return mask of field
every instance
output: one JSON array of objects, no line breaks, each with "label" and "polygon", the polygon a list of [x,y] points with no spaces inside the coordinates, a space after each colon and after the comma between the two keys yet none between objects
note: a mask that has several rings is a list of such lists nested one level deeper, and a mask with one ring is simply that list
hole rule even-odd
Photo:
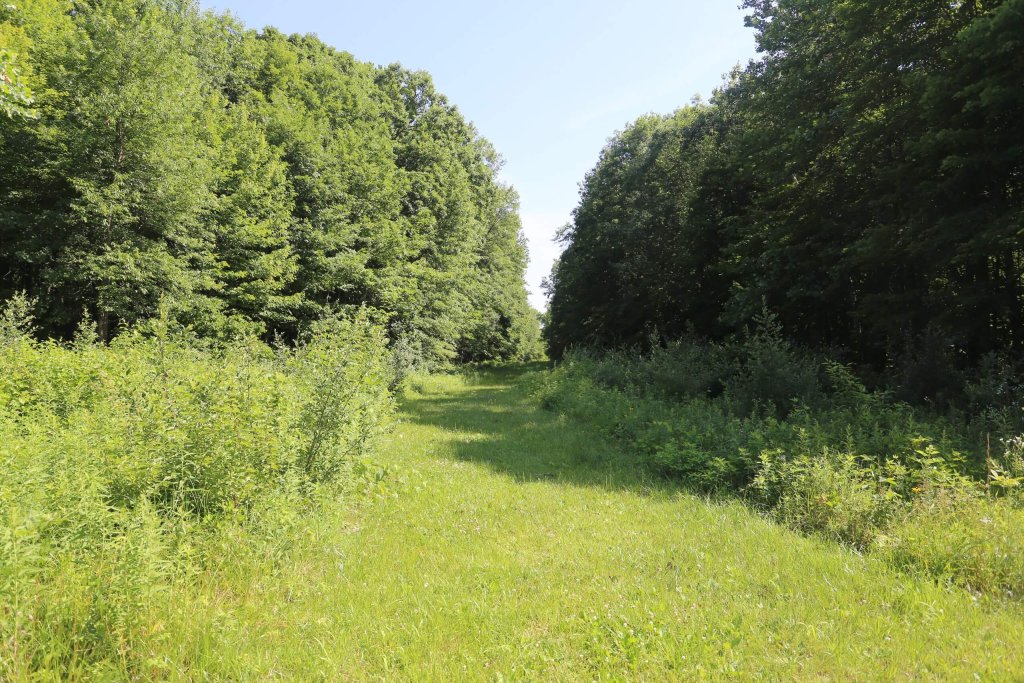
[{"label": "field", "polygon": [[176,633],[155,656],[171,678],[306,680],[618,680],[769,679],[872,680],[887,679],[1010,680],[1024,668],[1024,615],[1016,603],[988,601],[902,573],[828,542],[808,539],[764,519],[738,503],[710,501],[638,475],[632,459],[592,432],[539,409],[522,386],[520,369],[417,379],[403,402],[400,426],[387,440],[380,457],[389,474],[354,505],[343,505],[308,522],[302,542],[280,568],[265,575],[259,565],[223,567],[204,576],[197,593],[182,601]]},{"label": "field", "polygon": [[400,21],[370,3],[240,3],[236,13],[209,0],[14,0],[0,4],[0,682],[79,681],[1024,680],[1024,27],[1024,0],[940,2],[921,0],[744,0],[739,3],[545,3],[467,12],[463,2],[404,6]]}]

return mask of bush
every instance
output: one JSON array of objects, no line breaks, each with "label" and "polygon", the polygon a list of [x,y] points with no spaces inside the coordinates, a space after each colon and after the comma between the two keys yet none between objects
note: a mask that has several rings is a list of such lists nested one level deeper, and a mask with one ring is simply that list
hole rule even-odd
[{"label": "bush", "polygon": [[817,405],[822,401],[824,390],[820,377],[824,364],[794,350],[784,338],[776,317],[764,312],[757,320],[754,330],[727,344],[706,343],[696,339],[682,339],[652,348],[646,355],[630,350],[590,351],[585,349],[567,352],[564,361],[587,364],[589,374],[599,385],[653,398],[676,401],[692,398],[716,398],[725,394],[731,404],[730,410],[743,415],[759,413],[783,416],[799,405]]},{"label": "bush", "polygon": [[734,365],[738,370],[724,381],[725,393],[733,402],[737,411],[747,416],[761,410],[776,416],[785,416],[797,405],[817,405],[821,399],[818,368],[815,362],[797,353],[783,337],[781,327],[774,316],[766,312],[756,320],[758,327],[734,345]]},{"label": "bush", "polygon": [[[722,348],[718,345],[702,344],[693,340],[683,339],[660,346],[655,346],[645,357],[628,351],[613,351],[591,356],[593,377],[600,384],[657,398],[679,400],[696,396],[716,396],[722,393],[724,380],[728,372],[728,361]],[[569,356],[578,359],[582,352],[576,352]]]},{"label": "bush", "polygon": [[731,377],[718,366],[714,372],[726,388],[720,396],[706,390],[708,373],[694,381],[664,376],[668,371],[689,372],[703,355],[688,341],[642,358],[622,352],[573,352],[534,389],[545,406],[594,425],[637,451],[638,463],[704,492],[734,492],[788,526],[878,554],[900,567],[911,568],[982,592],[1020,595],[1024,581],[1024,436],[993,441],[992,461],[971,435],[974,423],[925,413],[880,392],[869,392],[844,365],[800,357],[768,330],[733,344],[709,348],[706,358],[732,357],[738,370]]},{"label": "bush", "polygon": [[1024,511],[1010,504],[1006,498],[988,498],[971,486],[935,489],[917,498],[906,515],[879,537],[877,550],[890,562],[896,566],[926,573],[986,594],[1021,597],[1024,586]]},{"label": "bush", "polygon": [[0,318],[0,488],[0,604],[12,607],[0,609],[0,678],[17,670],[65,672],[112,662],[123,674],[138,664],[137,643],[148,608],[166,596],[170,582],[200,566],[219,529],[229,524],[272,530],[321,495],[343,486],[357,457],[367,452],[390,420],[389,367],[381,330],[361,318],[322,323],[293,350],[272,349],[257,342],[233,343],[222,348],[199,348],[195,340],[161,320],[120,336],[111,346],[99,345],[86,327],[73,345],[34,341],[27,333],[26,303],[15,301]]}]

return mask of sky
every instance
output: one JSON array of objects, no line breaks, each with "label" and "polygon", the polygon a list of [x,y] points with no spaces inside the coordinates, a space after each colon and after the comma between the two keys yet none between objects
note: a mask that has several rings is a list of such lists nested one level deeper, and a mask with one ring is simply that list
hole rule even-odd
[{"label": "sky", "polygon": [[436,85],[498,150],[506,161],[501,176],[521,194],[520,212],[531,255],[526,278],[534,307],[546,307],[540,285],[561,250],[553,239],[558,228],[569,222],[579,197],[579,185],[610,136],[644,113],[669,113],[698,95],[708,98],[732,67],[755,56],[753,30],[745,28],[738,0],[522,0],[511,2],[451,0],[378,2],[321,0],[201,0],[202,7],[231,12],[253,29],[271,25],[287,33],[314,33],[327,43],[364,61],[382,64],[398,62],[410,69],[430,71]]}]

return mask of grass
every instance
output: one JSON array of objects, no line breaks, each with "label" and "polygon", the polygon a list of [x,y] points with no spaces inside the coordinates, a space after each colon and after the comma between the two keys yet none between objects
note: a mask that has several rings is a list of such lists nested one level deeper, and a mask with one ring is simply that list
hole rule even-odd
[{"label": "grass", "polygon": [[836,545],[806,538],[766,521],[737,503],[710,502],[639,475],[631,459],[585,429],[536,408],[519,386],[517,370],[487,370],[474,375],[419,379],[403,403],[403,422],[386,443],[382,458],[390,473],[359,505],[343,504],[307,522],[301,541],[277,558],[225,548],[225,564],[208,572],[157,629],[168,634],[153,651],[153,676],[175,679],[392,680],[797,679],[833,680],[1019,678],[1024,672],[1024,611],[1015,603],[989,601],[898,573]]}]

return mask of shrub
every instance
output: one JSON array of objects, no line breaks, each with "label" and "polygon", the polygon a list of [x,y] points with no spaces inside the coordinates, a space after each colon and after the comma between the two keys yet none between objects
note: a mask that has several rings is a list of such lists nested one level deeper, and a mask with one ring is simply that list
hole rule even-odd
[{"label": "shrub", "polygon": [[766,312],[756,319],[757,327],[734,345],[733,350],[736,372],[724,381],[725,393],[734,403],[737,411],[747,416],[761,410],[776,416],[786,416],[795,405],[816,405],[822,400],[816,364],[795,351],[783,336],[781,327],[774,316]]},{"label": "shrub", "polygon": [[936,488],[917,498],[907,514],[881,536],[876,548],[889,562],[897,566],[929,574],[982,593],[1020,598],[1024,586],[1024,511],[1009,504],[1006,499],[986,497],[971,486]]},{"label": "shrub", "polygon": [[731,375],[724,348],[715,344],[701,343],[696,340],[684,339],[654,348],[643,361],[635,364],[636,381],[630,388],[643,390],[653,397],[676,400],[693,397],[713,397],[722,394],[724,381]]},{"label": "shrub", "polygon": [[816,456],[802,455],[788,460],[781,451],[766,451],[761,454],[761,467],[749,490],[753,497],[781,521],[801,531],[815,532],[862,549],[869,547],[874,541],[879,531],[900,508],[902,500],[893,488],[884,484],[885,477],[862,460],[848,453],[827,450]]},{"label": "shrub", "polygon": [[124,334],[109,346],[98,344],[87,326],[72,345],[34,341],[27,333],[27,303],[19,299],[0,316],[0,536],[0,605],[0,639],[0,679],[19,671],[69,671],[111,665],[123,674],[139,664],[138,641],[148,609],[167,596],[169,584],[205,563],[204,549],[216,547],[215,537],[227,524],[273,529],[323,494],[343,486],[357,457],[367,452],[391,418],[389,361],[381,330],[362,317],[326,322],[311,331],[294,350],[272,349],[257,342],[235,342],[220,348],[202,348],[184,331],[171,329],[165,318]]},{"label": "shrub", "polygon": [[[724,394],[717,396],[699,389],[706,381],[700,378],[684,391],[666,391],[664,387],[689,385],[662,377],[673,362],[675,371],[688,371],[701,353],[679,344],[642,360],[620,351],[601,354],[572,352],[534,388],[545,407],[588,422],[632,447],[640,464],[700,491],[734,492],[785,524],[804,532],[818,534],[864,551],[876,552],[897,566],[920,571],[985,593],[1020,595],[1024,585],[1024,436],[995,441],[990,463],[972,435],[972,423],[927,413],[895,400],[888,393],[868,391],[844,365],[800,357],[778,341],[769,329],[744,341],[710,350],[707,356],[732,355],[741,369],[731,378],[718,368],[716,377],[726,377]],[[784,397],[796,398],[787,411],[779,411]],[[783,388],[771,388],[778,378]]]},{"label": "shrub", "polygon": [[1019,435],[1003,440],[1003,453],[1001,457],[991,462],[988,480],[997,493],[1007,495],[1013,503],[1024,507],[1024,435]]},{"label": "shrub", "polygon": [[923,403],[937,409],[943,409],[960,398],[967,378],[964,371],[965,360],[959,344],[936,325],[929,325],[922,334],[904,339],[902,348],[890,354],[889,378],[896,390],[897,397],[908,402]]}]

